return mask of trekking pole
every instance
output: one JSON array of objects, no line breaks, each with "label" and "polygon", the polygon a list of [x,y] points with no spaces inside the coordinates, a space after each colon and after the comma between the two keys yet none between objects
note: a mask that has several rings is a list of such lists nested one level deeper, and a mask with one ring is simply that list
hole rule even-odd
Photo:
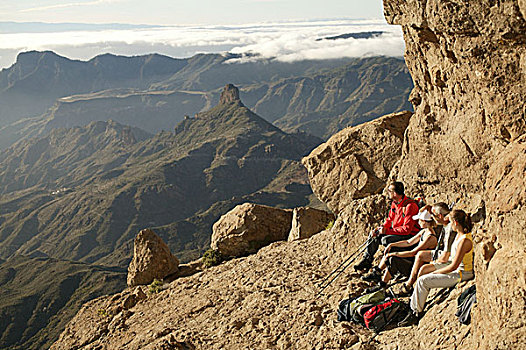
[{"label": "trekking pole", "polygon": [[438,240],[436,248],[433,251],[432,257],[432,261],[435,261],[438,257],[439,248],[443,241],[444,237],[444,229],[442,229]]},{"label": "trekking pole", "polygon": [[319,283],[319,287],[324,284],[325,281],[327,280],[335,273],[354,256],[355,256],[355,254],[361,250],[364,245],[368,245],[369,244],[371,239],[369,237],[363,244],[358,247],[356,251],[355,251],[343,262]]},{"label": "trekking pole", "polygon": [[318,284],[318,287],[320,287],[334,274],[339,271],[340,268],[344,265],[351,259],[355,256],[356,253],[360,251],[364,245],[368,245],[370,240],[369,237],[363,244],[358,247],[356,251],[355,251],[344,261],[335,269]]},{"label": "trekking pole", "polygon": [[[339,266],[328,275],[317,287],[322,289],[316,294],[315,298],[322,294],[323,291],[340,275],[344,272],[359,255],[356,253],[361,253],[366,250],[371,241],[372,241],[373,237],[366,239],[366,241]],[[327,282],[327,281],[333,274],[337,273],[334,277]],[[340,270],[342,271],[337,271]]]}]

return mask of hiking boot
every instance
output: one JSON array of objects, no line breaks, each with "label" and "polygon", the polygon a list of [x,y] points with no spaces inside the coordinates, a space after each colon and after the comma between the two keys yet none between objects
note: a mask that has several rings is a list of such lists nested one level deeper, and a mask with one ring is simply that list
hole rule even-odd
[{"label": "hiking boot", "polygon": [[357,270],[367,270],[371,268],[372,267],[372,263],[369,258],[364,257],[358,264],[354,265],[354,269]]},{"label": "hiking boot", "polygon": [[362,280],[372,282],[380,282],[381,278],[381,272],[379,271],[375,268],[368,274],[361,277]]},{"label": "hiking boot", "polygon": [[409,287],[404,283],[401,288],[398,294],[398,296],[402,296],[403,297],[411,295],[413,292],[413,287]]},{"label": "hiking boot", "polygon": [[381,282],[374,286],[366,289],[365,292],[367,294],[375,292],[386,288],[386,283],[381,281]]},{"label": "hiking boot", "polygon": [[411,310],[410,310],[403,320],[401,320],[398,324],[399,328],[400,327],[410,326],[418,323],[419,319],[418,315],[416,314]]}]

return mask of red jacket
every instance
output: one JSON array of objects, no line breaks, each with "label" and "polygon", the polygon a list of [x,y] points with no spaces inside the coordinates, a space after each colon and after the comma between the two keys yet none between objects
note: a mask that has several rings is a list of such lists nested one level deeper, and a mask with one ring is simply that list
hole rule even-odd
[{"label": "red jacket", "polygon": [[414,235],[420,231],[420,228],[417,221],[412,218],[413,216],[418,214],[419,210],[418,206],[415,201],[405,196],[398,204],[393,200],[388,217],[383,225],[386,235]]}]

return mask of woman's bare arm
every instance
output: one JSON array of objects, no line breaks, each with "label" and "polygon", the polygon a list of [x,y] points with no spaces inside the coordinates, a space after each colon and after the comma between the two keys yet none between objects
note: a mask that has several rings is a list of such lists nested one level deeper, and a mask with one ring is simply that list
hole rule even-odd
[{"label": "woman's bare arm", "polygon": [[459,247],[456,254],[453,258],[452,263],[447,266],[437,270],[432,273],[439,274],[444,274],[452,272],[456,270],[462,261],[466,253],[467,253],[471,250],[473,246],[472,242],[464,237],[459,243]]},{"label": "woman's bare arm", "polygon": [[409,251],[405,251],[399,252],[389,253],[388,256],[405,257],[412,257],[416,256],[418,252],[424,250],[428,249],[432,249],[437,246],[437,241],[436,237],[432,235],[428,235],[418,246],[413,249]]}]

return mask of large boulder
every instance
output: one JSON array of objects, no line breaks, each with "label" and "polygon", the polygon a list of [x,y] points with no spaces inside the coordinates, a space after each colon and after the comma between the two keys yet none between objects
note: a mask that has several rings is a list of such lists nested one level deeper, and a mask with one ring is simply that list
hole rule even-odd
[{"label": "large boulder", "polygon": [[307,207],[294,208],[293,212],[291,229],[288,237],[288,241],[293,241],[301,239],[306,239],[323,230],[327,227],[329,223],[335,221],[335,216],[332,214],[325,211]]},{"label": "large boulder", "polygon": [[221,217],[213,226],[213,232],[211,240],[211,248],[219,250],[222,255],[238,257],[257,252],[262,247],[276,241],[286,240],[291,228],[292,215],[292,211],[274,208],[266,206],[248,203],[237,206],[229,212]]},{"label": "large boulder", "polygon": [[139,285],[149,284],[155,279],[162,279],[167,276],[178,272],[178,268],[179,262],[177,258],[171,254],[170,250],[164,241],[150,229],[144,229],[139,232],[134,241],[134,254],[131,262],[128,268],[127,284],[131,287]]},{"label": "large boulder", "polygon": [[302,162],[308,171],[312,190],[333,212],[337,214],[354,200],[380,193],[386,185],[391,170],[402,154],[403,137],[412,113],[407,111],[384,116],[373,121],[354,127],[347,128],[332,136],[329,140],[312,151]]}]

